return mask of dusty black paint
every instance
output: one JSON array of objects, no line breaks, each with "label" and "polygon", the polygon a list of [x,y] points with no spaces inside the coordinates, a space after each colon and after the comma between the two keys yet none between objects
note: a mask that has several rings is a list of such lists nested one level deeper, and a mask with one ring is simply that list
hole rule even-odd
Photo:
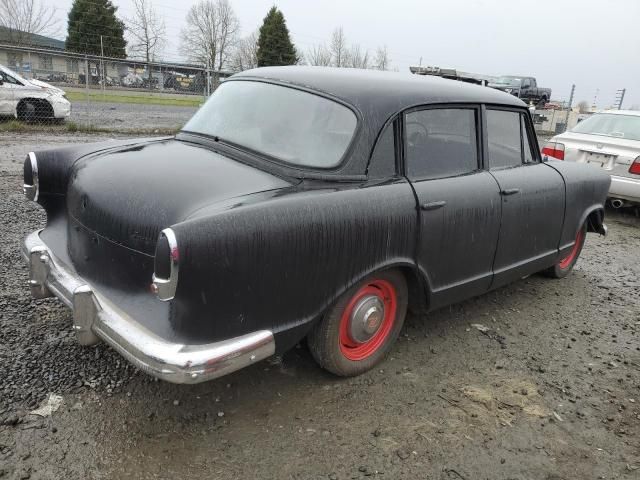
[{"label": "dusty black paint", "polygon": [[[265,328],[274,330],[279,351],[302,339],[309,327],[338,296],[366,274],[395,266],[416,274],[420,284],[411,293],[425,298],[432,309],[487,291],[513,279],[553,265],[572,244],[577,230],[591,212],[601,212],[609,183],[608,175],[579,165],[560,162],[539,163],[496,172],[484,170],[456,177],[411,182],[404,177],[402,151],[402,111],[421,105],[437,104],[498,105],[526,113],[524,104],[509,94],[452,81],[379,72],[341,71],[295,67],[243,72],[236,80],[274,81],[338,98],[359,112],[360,124],[347,160],[331,173],[290,168],[211,139],[184,133],[173,139],[146,140],[88,145],[37,152],[42,204],[48,212],[48,224],[41,236],[58,256],[144,325],[165,338],[201,344]],[[165,304],[149,293],[156,242],[161,229],[171,227],[179,240],[180,272],[175,299]],[[387,157],[389,178],[367,178],[367,167],[376,138],[385,124],[395,118],[397,158]],[[486,165],[483,134],[479,138],[479,165]],[[518,188],[518,195],[502,196],[501,190]]]}]

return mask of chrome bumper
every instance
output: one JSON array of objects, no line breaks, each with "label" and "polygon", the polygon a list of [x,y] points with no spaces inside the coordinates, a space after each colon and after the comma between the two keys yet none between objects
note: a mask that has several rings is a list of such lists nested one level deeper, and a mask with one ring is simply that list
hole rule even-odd
[{"label": "chrome bumper", "polygon": [[238,337],[209,344],[195,345],[168,342],[149,331],[95,290],[83,279],[57,259],[40,238],[39,231],[27,235],[23,247],[23,253],[30,267],[30,288],[34,298],[58,297],[62,302],[73,310],[73,322],[79,343],[90,346],[102,339],[138,368],[154,376],[173,383],[198,383],[222,376],[271,356],[275,353],[275,341],[271,330],[262,330]]}]

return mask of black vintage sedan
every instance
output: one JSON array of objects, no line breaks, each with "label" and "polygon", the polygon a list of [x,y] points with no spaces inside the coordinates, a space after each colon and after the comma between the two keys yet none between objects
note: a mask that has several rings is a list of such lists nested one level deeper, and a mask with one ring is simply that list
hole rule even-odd
[{"label": "black vintage sedan", "polygon": [[279,67],[242,72],[225,81],[175,138],[132,139],[30,152],[24,166],[24,194],[47,210],[47,227],[26,237],[24,251],[30,265],[30,287],[35,298],[55,295],[71,308],[79,342],[86,345],[104,340],[140,369],[175,383],[193,383],[215,378],[288,349],[306,337],[312,355],[322,367],[338,375],[357,375],[376,365],[391,348],[402,327],[408,307],[425,312],[477,295],[539,271],[559,279],[572,271],[588,232],[606,233],[603,208],[609,185],[609,175],[575,164],[542,158],[526,105],[510,94],[459,82],[396,73],[310,67]]}]

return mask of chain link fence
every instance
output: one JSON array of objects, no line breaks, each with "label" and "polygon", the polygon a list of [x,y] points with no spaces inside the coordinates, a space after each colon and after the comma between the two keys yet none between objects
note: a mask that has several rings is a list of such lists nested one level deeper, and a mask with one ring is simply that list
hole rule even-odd
[{"label": "chain link fence", "polygon": [[62,124],[69,130],[97,130],[133,132],[164,132],[177,130],[190,118],[222,78],[228,76],[228,72],[215,72],[196,65],[162,62],[147,63],[143,61],[80,55],[62,51],[0,45],[0,121],[9,122],[16,120],[26,124]]}]

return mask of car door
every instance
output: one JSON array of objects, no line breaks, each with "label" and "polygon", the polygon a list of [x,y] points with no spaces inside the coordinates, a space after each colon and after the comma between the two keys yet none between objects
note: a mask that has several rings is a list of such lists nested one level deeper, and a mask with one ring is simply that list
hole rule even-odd
[{"label": "car door", "polygon": [[15,84],[13,83],[15,80],[4,72],[0,71],[0,77],[2,77],[2,82],[0,85],[0,115],[6,116],[15,114],[15,107],[14,90]]},{"label": "car door", "polygon": [[500,233],[493,270],[494,274],[493,287],[502,285],[550,266],[557,255],[560,236],[564,219],[565,199],[564,180],[558,172],[541,161],[529,115],[522,111],[488,107],[484,114],[485,156],[488,160],[489,170],[500,187],[502,210]]},{"label": "car door", "polygon": [[485,292],[489,288],[492,277],[492,265],[498,238],[500,219],[500,199],[498,186],[491,174],[482,169],[479,128],[480,110],[477,106],[432,106],[409,111],[404,114],[404,171],[412,185],[417,199],[420,228],[417,252],[417,265],[428,279],[431,294],[430,307],[434,308]]}]

